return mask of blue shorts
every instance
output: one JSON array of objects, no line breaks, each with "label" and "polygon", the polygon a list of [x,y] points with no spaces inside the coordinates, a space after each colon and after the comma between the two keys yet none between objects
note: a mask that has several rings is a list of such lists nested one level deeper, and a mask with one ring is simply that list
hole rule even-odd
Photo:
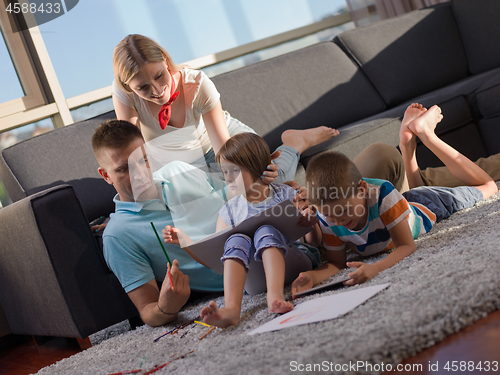
[{"label": "blue shorts", "polygon": [[319,251],[315,248],[299,242],[291,242],[280,232],[272,226],[268,225],[263,225],[255,232],[253,240],[249,237],[243,234],[234,234],[227,239],[224,248],[224,254],[221,258],[222,263],[227,259],[240,259],[248,270],[251,257],[253,252],[254,259],[258,261],[262,261],[261,253],[265,248],[274,247],[282,249],[286,258],[287,252],[291,251],[295,252],[300,256],[305,254],[304,261],[309,260],[312,268],[317,268],[320,263],[320,258]]},{"label": "blue shorts", "polygon": [[464,186],[451,188],[445,187],[439,187],[421,186],[404,192],[403,195],[408,202],[420,203],[436,214],[436,223],[448,217],[454,213],[460,210],[471,207],[484,199],[482,192],[478,189],[474,187]]}]

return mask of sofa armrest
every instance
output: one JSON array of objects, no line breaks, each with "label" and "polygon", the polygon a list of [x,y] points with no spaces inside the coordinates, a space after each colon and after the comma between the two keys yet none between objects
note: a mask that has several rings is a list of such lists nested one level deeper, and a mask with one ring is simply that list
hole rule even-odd
[{"label": "sofa armrest", "polygon": [[72,337],[85,337],[108,326],[137,315],[137,311],[113,274],[108,270],[101,257],[98,247],[89,227],[87,219],[72,187],[68,185],[60,185],[25,198],[0,210],[0,239],[0,286],[0,301],[8,318],[13,332],[19,334]]}]

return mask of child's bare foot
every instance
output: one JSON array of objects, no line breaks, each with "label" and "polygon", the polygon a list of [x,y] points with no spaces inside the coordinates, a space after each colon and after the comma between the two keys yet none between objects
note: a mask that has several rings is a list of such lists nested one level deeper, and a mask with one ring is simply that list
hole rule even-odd
[{"label": "child's bare foot", "polygon": [[311,147],[327,140],[339,134],[339,130],[323,126],[318,127],[304,130],[296,130],[290,129],[283,132],[282,137],[282,141],[284,145],[292,147],[300,153]]},{"label": "child's bare foot", "polygon": [[436,105],[434,105],[426,112],[420,116],[409,123],[408,127],[415,135],[419,137],[424,144],[429,138],[435,135],[434,131],[438,123],[442,120],[443,116],[441,113],[441,108]]},{"label": "child's bare foot", "polygon": [[225,328],[232,325],[236,325],[240,320],[240,311],[236,311],[228,308],[221,308],[220,310],[214,301],[210,301],[208,306],[205,307],[201,310],[200,315],[205,323],[222,328]]},{"label": "child's bare foot", "polygon": [[283,314],[284,313],[291,311],[294,307],[292,303],[290,302],[285,301],[283,293],[280,293],[276,294],[268,291],[267,296],[267,298],[268,308],[270,312]]},{"label": "child's bare foot", "polygon": [[401,125],[399,137],[400,137],[400,143],[402,147],[406,146],[410,144],[410,142],[415,141],[415,135],[408,127],[411,122],[420,116],[428,110],[421,105],[417,103],[413,103],[409,106],[408,106],[404,114]]},{"label": "child's bare foot", "polygon": [[290,302],[285,301],[281,301],[277,299],[275,299],[270,305],[268,302],[268,308],[270,312],[282,314],[291,311],[294,307],[292,303]]}]

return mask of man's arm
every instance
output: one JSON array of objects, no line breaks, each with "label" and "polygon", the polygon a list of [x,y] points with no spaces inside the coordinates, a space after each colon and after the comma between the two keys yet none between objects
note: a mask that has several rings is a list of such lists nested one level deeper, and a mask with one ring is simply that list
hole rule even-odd
[{"label": "man's arm", "polygon": [[189,277],[181,272],[178,267],[178,261],[174,260],[170,271],[170,276],[172,280],[172,285],[167,274],[162,285],[161,291],[159,291],[156,281],[154,279],[127,293],[129,297],[136,307],[140,314],[142,321],[152,327],[164,325],[177,319],[177,314],[188,299],[190,294],[189,281]]}]

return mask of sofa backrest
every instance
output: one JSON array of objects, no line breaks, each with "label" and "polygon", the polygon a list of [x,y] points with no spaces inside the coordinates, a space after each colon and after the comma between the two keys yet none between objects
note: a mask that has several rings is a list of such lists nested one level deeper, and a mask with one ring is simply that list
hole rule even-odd
[{"label": "sofa backrest", "polygon": [[453,11],[461,34],[469,65],[470,73],[475,74],[480,73],[500,66],[500,2],[497,0],[453,0],[452,5]]},{"label": "sofa backrest", "polygon": [[73,186],[89,220],[91,220],[114,211],[113,197],[116,193],[114,187],[105,182],[97,171],[98,167],[92,148],[91,139],[95,129],[106,119],[115,117],[114,111],[98,117],[77,123],[42,134],[18,143],[3,150],[0,155],[0,177],[11,199],[17,201],[27,196],[61,184],[68,184]]},{"label": "sofa backrest", "polygon": [[370,25],[345,32],[337,36],[334,40],[359,66],[376,88],[386,103],[390,108],[402,102],[439,88],[468,76],[468,66],[462,42],[450,3],[445,3],[433,7],[415,11]]},{"label": "sofa backrest", "polygon": [[304,129],[323,125],[337,128],[384,110],[385,106],[379,95],[364,75],[350,59],[332,42],[324,42],[297,51],[217,76],[212,79],[221,95],[222,107],[232,115],[252,128],[266,140],[272,150],[281,144],[281,133],[287,129]]}]

